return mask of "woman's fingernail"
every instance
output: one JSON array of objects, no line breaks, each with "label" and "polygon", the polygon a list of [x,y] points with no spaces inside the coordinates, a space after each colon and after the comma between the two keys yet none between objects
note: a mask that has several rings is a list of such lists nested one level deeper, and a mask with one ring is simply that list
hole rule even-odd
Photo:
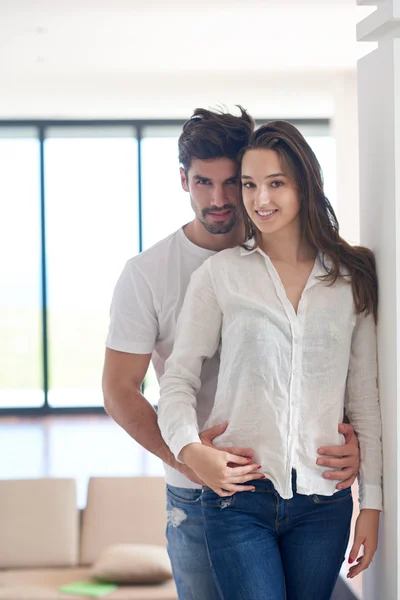
[{"label": "woman's fingernail", "polygon": [[354,559],[350,557],[349,557],[348,561],[350,565],[351,564],[354,562]]},{"label": "woman's fingernail", "polygon": [[331,474],[329,473],[325,473],[324,476],[325,478],[330,479],[331,478]]},{"label": "woman's fingernail", "polygon": [[265,477],[265,475],[261,475],[260,479],[264,479]]},{"label": "woman's fingernail", "polygon": [[317,462],[318,465],[323,465],[324,462],[323,459],[318,459]]}]

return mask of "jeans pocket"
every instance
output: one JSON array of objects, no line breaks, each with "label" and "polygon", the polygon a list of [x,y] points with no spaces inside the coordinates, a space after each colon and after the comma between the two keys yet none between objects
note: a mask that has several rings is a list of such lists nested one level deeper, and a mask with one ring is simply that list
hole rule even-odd
[{"label": "jeans pocket", "polygon": [[351,500],[352,496],[351,488],[347,488],[336,492],[332,495],[328,496],[318,494],[314,494],[308,497],[313,504],[331,504]]},{"label": "jeans pocket", "polygon": [[183,488],[167,485],[166,488],[167,499],[173,502],[180,504],[196,504],[200,503],[201,496],[202,490],[200,489],[187,488]]},{"label": "jeans pocket", "polygon": [[203,507],[212,508],[220,508],[218,509],[226,508],[233,505],[235,499],[236,493],[231,496],[225,496],[221,497],[215,492],[211,489],[207,487],[203,487],[201,498],[201,503]]}]

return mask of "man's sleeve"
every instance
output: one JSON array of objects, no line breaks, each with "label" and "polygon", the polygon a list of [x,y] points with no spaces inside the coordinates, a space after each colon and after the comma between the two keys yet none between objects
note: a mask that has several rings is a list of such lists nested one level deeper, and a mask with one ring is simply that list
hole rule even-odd
[{"label": "man's sleeve", "polygon": [[152,292],[147,281],[136,267],[128,262],[125,267],[116,285],[113,296],[110,313],[110,322],[106,345],[109,349],[135,354],[148,354],[153,352],[154,347],[158,333],[158,321]]}]

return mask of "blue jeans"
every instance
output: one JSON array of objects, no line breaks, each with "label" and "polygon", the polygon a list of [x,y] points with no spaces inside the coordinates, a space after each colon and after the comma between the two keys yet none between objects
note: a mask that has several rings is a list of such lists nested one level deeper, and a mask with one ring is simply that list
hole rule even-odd
[{"label": "blue jeans", "polygon": [[171,562],[179,600],[220,600],[211,569],[205,539],[203,514],[201,503],[201,489],[195,489],[179,488],[167,485],[167,530],[168,552]]},{"label": "blue jeans", "polygon": [[231,497],[222,498],[208,488],[203,488],[202,501],[206,538],[213,571],[222,600],[330,600],[347,548],[353,504],[350,488],[329,496],[312,495],[308,496],[295,493],[291,500],[283,500],[275,490],[273,484],[267,480],[251,482],[256,487],[256,492],[240,492]]}]

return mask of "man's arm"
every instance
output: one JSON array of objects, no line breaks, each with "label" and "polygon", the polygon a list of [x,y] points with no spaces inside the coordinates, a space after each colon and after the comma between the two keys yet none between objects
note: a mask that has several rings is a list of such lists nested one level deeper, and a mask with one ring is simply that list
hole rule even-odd
[{"label": "man's arm", "polygon": [[105,410],[131,437],[147,450],[158,457],[170,466],[176,468],[194,481],[198,482],[195,476],[187,466],[177,462],[162,438],[157,422],[157,413],[141,392],[141,387],[151,359],[151,354],[132,354],[113,350],[106,348],[103,376],[102,380]]}]

